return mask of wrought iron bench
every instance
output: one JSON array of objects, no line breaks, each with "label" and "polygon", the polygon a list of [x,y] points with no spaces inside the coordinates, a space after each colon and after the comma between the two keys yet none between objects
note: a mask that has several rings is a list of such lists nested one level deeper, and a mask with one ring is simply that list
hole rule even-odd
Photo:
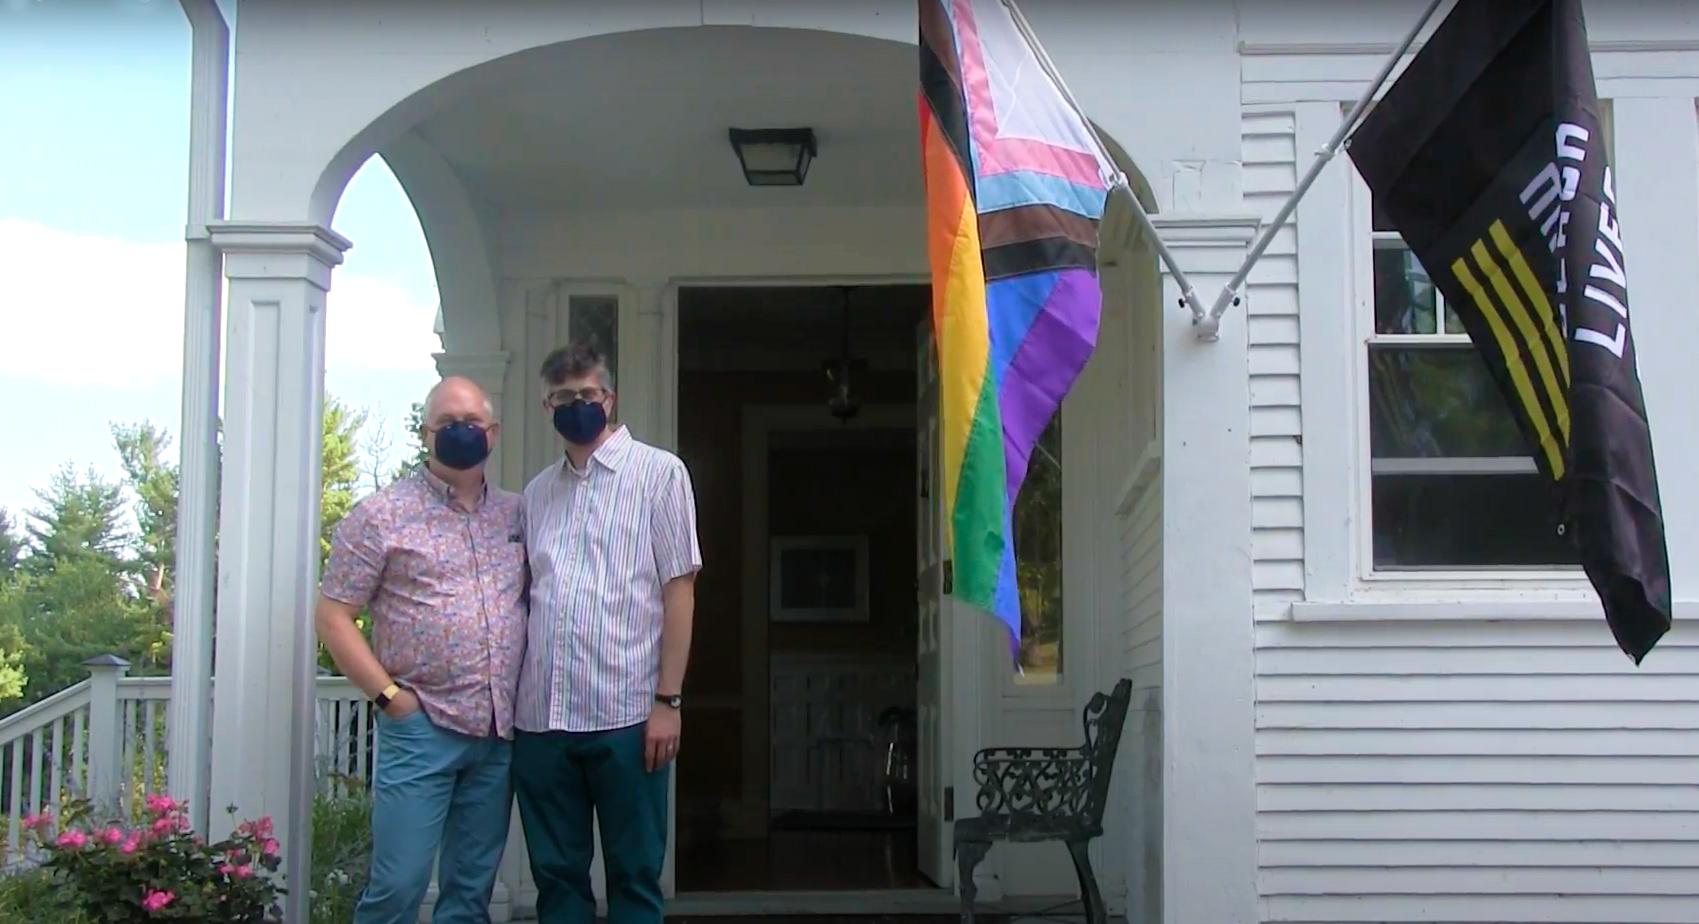
[{"label": "wrought iron bench", "polygon": [[973,769],[980,815],[955,821],[953,837],[958,870],[962,924],[973,922],[976,892],[973,871],[997,841],[1021,843],[1062,841],[1069,850],[1079,881],[1086,919],[1091,924],[1106,924],[1107,911],[1089,859],[1088,844],[1100,835],[1116,754],[1131,699],[1131,680],[1121,679],[1110,694],[1095,693],[1083,712],[1084,744],[1078,748],[988,748],[975,755]]}]

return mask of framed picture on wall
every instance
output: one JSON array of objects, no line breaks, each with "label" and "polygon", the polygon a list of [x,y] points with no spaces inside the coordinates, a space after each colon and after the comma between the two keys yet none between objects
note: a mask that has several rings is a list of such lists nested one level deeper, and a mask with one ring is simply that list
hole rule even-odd
[{"label": "framed picture on wall", "polygon": [[868,538],[864,535],[844,536],[784,536],[771,539],[769,567],[770,599],[770,621],[780,623],[840,622],[865,622],[870,620],[869,600]]}]

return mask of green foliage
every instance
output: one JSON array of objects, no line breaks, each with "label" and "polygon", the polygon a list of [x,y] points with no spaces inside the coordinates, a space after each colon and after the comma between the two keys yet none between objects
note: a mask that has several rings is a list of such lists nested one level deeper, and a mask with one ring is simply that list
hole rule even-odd
[{"label": "green foliage", "polygon": [[310,913],[312,924],[344,924],[352,920],[355,906],[366,882],[370,859],[370,801],[363,788],[357,788],[352,794],[338,797],[321,797],[314,802],[312,865],[315,884],[311,894]]},{"label": "green foliage", "polygon": [[325,402],[321,462],[321,555],[327,557],[335,527],[352,509],[358,498],[358,490],[361,478],[360,457],[360,435],[370,418],[366,411],[351,409],[336,398],[328,397]]},{"label": "green foliage", "polygon": [[12,515],[4,508],[0,508],[0,582],[5,582],[15,574],[24,548],[21,538],[17,535]]},{"label": "green foliage", "polygon": [[404,476],[425,463],[429,454],[423,440],[423,434],[425,406],[423,402],[414,402],[410,407],[407,416],[407,431],[410,439],[411,453],[398,468],[394,476],[397,479]]},{"label": "green foliage", "polygon": [[125,506],[121,486],[101,477],[91,469],[80,475],[67,463],[51,479],[48,488],[34,491],[41,506],[29,511],[26,529],[28,554],[22,562],[22,569],[32,575],[42,575],[65,563],[77,561],[93,561],[115,572],[128,573],[133,565],[125,559],[131,539],[123,521]]},{"label": "green foliage", "polygon": [[125,484],[135,497],[134,513],[138,526],[135,548],[138,568],[143,581],[143,594],[169,615],[172,591],[171,572],[175,551],[177,505],[179,490],[179,467],[170,459],[171,436],[162,428],[145,421],[139,424],[111,424],[111,434],[125,474]]}]

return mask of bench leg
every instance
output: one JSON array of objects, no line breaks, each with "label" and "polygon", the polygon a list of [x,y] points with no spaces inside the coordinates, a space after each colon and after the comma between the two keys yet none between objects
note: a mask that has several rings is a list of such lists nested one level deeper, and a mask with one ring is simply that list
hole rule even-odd
[{"label": "bench leg", "polygon": [[1107,924],[1107,911],[1089,857],[1089,841],[1067,841],[1067,847],[1072,858],[1080,886],[1082,902],[1088,924]]},{"label": "bench leg", "polygon": [[977,891],[974,879],[974,871],[992,846],[988,842],[964,841],[955,843],[955,849],[958,869],[957,873],[961,907],[961,924],[974,924],[974,907]]}]

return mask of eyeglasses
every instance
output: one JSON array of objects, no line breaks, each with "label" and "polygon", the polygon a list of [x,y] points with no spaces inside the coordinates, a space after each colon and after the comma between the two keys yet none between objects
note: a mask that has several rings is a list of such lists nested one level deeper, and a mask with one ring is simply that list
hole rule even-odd
[{"label": "eyeglasses", "polygon": [[576,401],[583,401],[589,403],[597,403],[603,400],[608,394],[607,390],[595,386],[591,386],[576,390],[566,389],[560,389],[550,393],[546,402],[552,407],[558,407],[568,405]]}]

